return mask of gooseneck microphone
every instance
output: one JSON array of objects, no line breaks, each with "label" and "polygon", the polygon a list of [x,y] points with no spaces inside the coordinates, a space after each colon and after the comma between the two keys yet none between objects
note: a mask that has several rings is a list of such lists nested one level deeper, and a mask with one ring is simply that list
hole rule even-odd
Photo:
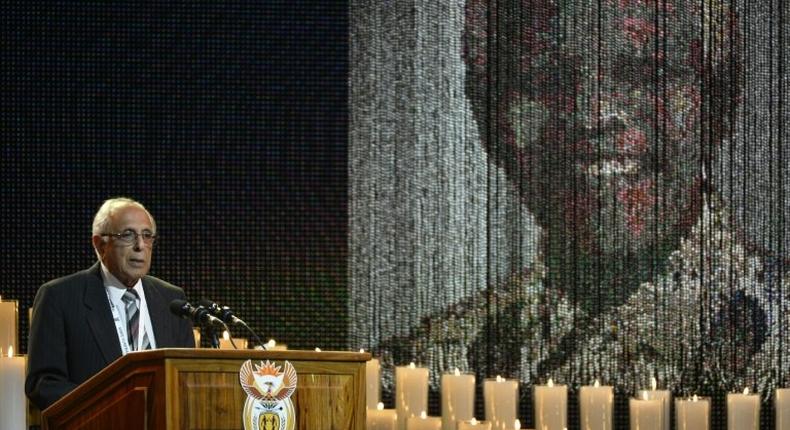
[{"label": "gooseneck microphone", "polygon": [[197,324],[202,324],[206,323],[211,324],[217,324],[225,326],[225,323],[220,319],[211,314],[205,307],[201,306],[195,307],[185,300],[177,299],[170,302],[170,309],[172,313],[183,318],[190,319]]},{"label": "gooseneck microphone", "polygon": [[229,307],[225,306],[220,306],[215,302],[208,300],[202,300],[199,302],[199,306],[205,309],[223,322],[243,326],[251,333],[258,345],[265,350],[267,349],[258,336],[243,320],[235,316]]}]

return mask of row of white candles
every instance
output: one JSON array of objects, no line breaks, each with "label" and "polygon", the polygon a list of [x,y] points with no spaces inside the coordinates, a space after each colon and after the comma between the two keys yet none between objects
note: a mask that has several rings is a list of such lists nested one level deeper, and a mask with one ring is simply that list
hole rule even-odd
[{"label": "row of white candles", "polygon": [[[441,376],[441,417],[430,417],[426,415],[428,400],[428,369],[413,365],[395,367],[395,409],[384,409],[380,399],[380,362],[372,358],[366,365],[367,389],[367,430],[461,430],[465,429],[494,430],[517,430],[522,427],[517,417],[518,381],[498,377],[484,380],[483,385],[485,421],[479,421],[473,416],[475,375],[461,374],[458,370]],[[629,399],[629,420],[631,430],[669,430],[671,394],[668,390],[658,390],[654,378],[651,389],[639,391],[634,398]],[[550,379],[546,385],[535,385],[533,389],[535,428],[539,430],[567,430],[567,386],[555,384]],[[614,391],[612,386],[602,386],[596,381],[594,385],[581,387],[579,391],[580,425],[581,430],[613,430],[613,413]],[[760,397],[747,389],[740,393],[727,394],[727,429],[732,430],[759,430]],[[710,428],[711,398],[694,396],[674,400],[676,426],[677,430],[702,430]],[[790,389],[777,389],[775,393],[776,430],[790,430]]]}]

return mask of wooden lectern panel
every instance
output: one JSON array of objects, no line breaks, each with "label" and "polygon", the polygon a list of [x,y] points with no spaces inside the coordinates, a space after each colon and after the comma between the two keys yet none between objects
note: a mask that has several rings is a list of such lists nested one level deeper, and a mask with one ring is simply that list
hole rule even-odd
[{"label": "wooden lectern panel", "polygon": [[[178,404],[178,416],[172,416],[176,428],[184,430],[236,430],[242,428],[242,414],[246,396],[239,383],[239,369],[243,361],[225,360],[198,364],[179,360],[172,362],[177,388],[171,399]],[[356,393],[357,365],[334,363],[328,366],[325,362],[288,360],[293,364],[298,376],[297,390],[291,398],[296,412],[299,429],[354,429],[354,414],[358,412]],[[278,360],[278,366],[283,362]]]},{"label": "wooden lectern panel", "polygon": [[[301,388],[297,388],[295,399],[295,407],[297,415],[297,428],[318,429],[352,428],[354,415],[354,383],[353,378],[347,376],[327,375],[317,375],[306,382]],[[335,411],[330,415],[323,416],[322,411]]]},{"label": "wooden lectern panel", "polygon": [[177,387],[171,398],[172,410],[175,414],[171,416],[174,428],[183,429],[206,430],[234,430],[243,428],[242,423],[242,411],[246,396],[239,383],[238,369],[234,375],[235,361],[205,363],[201,364],[178,360],[168,364],[173,365],[175,372],[173,376]]},{"label": "wooden lectern panel", "polygon": [[147,414],[128,414],[127,411],[141,410],[146,411],[147,395],[147,389],[143,387],[137,387],[116,398],[113,398],[111,403],[104,408],[99,410],[94,414],[81,417],[81,422],[77,427],[83,429],[110,429],[116,427],[117,423],[124,422],[127,427],[143,429],[147,426]]},{"label": "wooden lectern panel", "polygon": [[297,371],[297,389],[291,398],[297,415],[296,430],[363,430],[365,426],[365,363],[371,356],[366,353],[334,352],[171,349],[129,353],[43,412],[43,429],[87,430],[92,429],[119,429],[238,430],[243,429],[242,414],[247,397],[239,382],[239,374],[242,363],[249,359],[255,364],[269,359],[279,366],[287,359]]},{"label": "wooden lectern panel", "polygon": [[[64,408],[59,418],[57,428],[69,430],[102,430],[112,428],[119,428],[119,422],[125,428],[143,429],[152,427],[148,425],[158,413],[163,419],[165,410],[155,404],[156,390],[164,394],[165,372],[160,366],[145,364],[140,367],[136,368],[123,378],[116,380],[108,380],[94,386],[85,393],[85,397],[90,399],[91,408],[83,410],[76,408]],[[43,428],[47,428],[45,420]]]}]

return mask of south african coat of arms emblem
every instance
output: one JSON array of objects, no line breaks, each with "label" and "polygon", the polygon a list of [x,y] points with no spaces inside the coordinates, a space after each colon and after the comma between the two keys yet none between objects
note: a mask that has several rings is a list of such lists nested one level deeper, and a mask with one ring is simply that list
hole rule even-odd
[{"label": "south african coat of arms emblem", "polygon": [[283,368],[268,360],[254,365],[250,359],[242,364],[240,371],[240,381],[242,388],[248,396],[243,409],[243,421],[245,430],[294,430],[296,419],[294,406],[290,398],[297,388],[297,374],[292,364],[287,361],[283,361]]}]

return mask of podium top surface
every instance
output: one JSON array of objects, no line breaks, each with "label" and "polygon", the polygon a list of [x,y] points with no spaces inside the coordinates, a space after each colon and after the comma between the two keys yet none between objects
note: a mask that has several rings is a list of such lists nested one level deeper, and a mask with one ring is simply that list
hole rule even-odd
[{"label": "podium top surface", "polygon": [[127,359],[133,360],[138,357],[145,360],[175,358],[223,359],[258,359],[291,360],[330,361],[364,362],[370,360],[371,356],[368,352],[336,351],[286,350],[260,350],[246,349],[232,350],[228,349],[188,348],[163,348],[151,350],[132,352],[126,355]]}]

